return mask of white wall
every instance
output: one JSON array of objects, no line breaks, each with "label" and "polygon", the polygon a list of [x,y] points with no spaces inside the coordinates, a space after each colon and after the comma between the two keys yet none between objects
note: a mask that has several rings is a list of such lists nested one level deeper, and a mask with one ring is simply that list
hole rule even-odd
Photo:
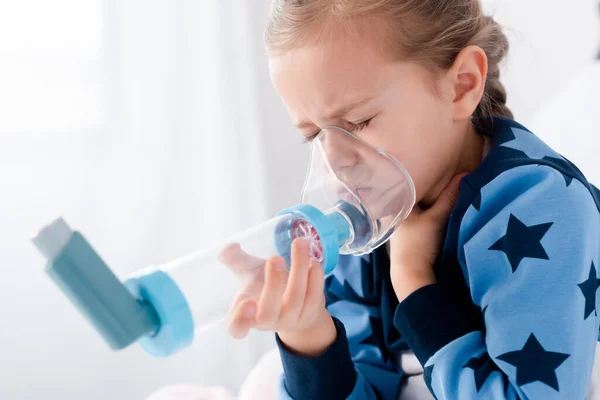
[{"label": "white wall", "polygon": [[483,0],[487,12],[492,14],[505,27],[511,46],[502,79],[508,90],[508,104],[515,111],[515,118],[527,124],[536,111],[548,101],[549,97],[563,89],[567,84],[572,79],[594,59],[600,46],[600,17],[596,0],[581,0],[569,2],[554,0],[545,1],[539,0]]}]

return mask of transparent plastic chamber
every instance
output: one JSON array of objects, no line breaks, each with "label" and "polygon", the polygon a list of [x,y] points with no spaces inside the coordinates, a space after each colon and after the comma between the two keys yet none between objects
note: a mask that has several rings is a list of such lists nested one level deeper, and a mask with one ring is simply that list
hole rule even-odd
[{"label": "transparent plastic chamber", "polygon": [[[282,211],[275,217],[245,231],[241,232],[209,249],[204,249],[158,266],[148,267],[136,272],[123,285],[150,316],[141,319],[152,321],[128,335],[128,340],[106,337],[116,330],[105,325],[115,322],[96,312],[96,306],[85,306],[90,289],[99,293],[104,289],[98,286],[98,279],[78,279],[77,284],[85,288],[74,288],[63,275],[90,273],[82,266],[89,257],[66,257],[70,266],[63,266],[65,257],[54,256],[44,249],[48,240],[52,241],[50,228],[43,230],[33,240],[49,260],[49,273],[78,307],[83,311],[114,348],[119,348],[138,340],[147,351],[155,355],[168,355],[190,344],[193,337],[221,322],[225,322],[239,300],[251,298],[258,300],[263,283],[264,265],[271,256],[284,256],[289,269],[292,240],[302,238],[308,241],[312,257],[319,261],[328,274],[334,269],[341,254],[359,255],[369,253],[386,241],[398,225],[408,216],[415,202],[415,192],[412,180],[401,164],[388,154],[370,146],[351,133],[337,127],[327,127],[313,140],[308,171],[299,204]],[[119,304],[104,306],[110,300],[108,292],[101,301],[93,299],[102,308],[116,308]],[[74,249],[80,255],[85,253],[81,250]],[[137,313],[143,312],[131,307]]]}]

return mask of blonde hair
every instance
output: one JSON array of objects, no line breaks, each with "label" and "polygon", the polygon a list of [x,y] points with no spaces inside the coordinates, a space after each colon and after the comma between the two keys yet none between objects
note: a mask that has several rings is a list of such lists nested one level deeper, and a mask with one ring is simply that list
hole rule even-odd
[{"label": "blonde hair", "polygon": [[[500,64],[507,52],[509,45],[500,25],[491,17],[484,15],[479,0],[273,0],[265,34],[266,50],[271,54],[282,53],[311,40],[322,41],[339,32],[358,34],[367,27],[383,28],[389,39],[384,50],[395,59],[417,61],[432,71],[449,70],[461,50],[470,45],[477,45],[486,53],[488,60],[488,72],[483,96],[473,115],[474,120],[494,115],[514,118],[506,103],[506,91],[500,80]],[[386,24],[377,24],[377,18],[384,18]]]}]

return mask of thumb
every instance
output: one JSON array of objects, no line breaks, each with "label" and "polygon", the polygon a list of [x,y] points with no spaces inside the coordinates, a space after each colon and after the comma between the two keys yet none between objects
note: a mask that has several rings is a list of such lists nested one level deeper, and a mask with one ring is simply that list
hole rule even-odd
[{"label": "thumb", "polygon": [[428,211],[432,216],[438,219],[445,220],[447,219],[458,198],[459,192],[459,186],[460,180],[468,174],[464,173],[455,176],[446,187],[442,192],[440,196],[432,207]]}]

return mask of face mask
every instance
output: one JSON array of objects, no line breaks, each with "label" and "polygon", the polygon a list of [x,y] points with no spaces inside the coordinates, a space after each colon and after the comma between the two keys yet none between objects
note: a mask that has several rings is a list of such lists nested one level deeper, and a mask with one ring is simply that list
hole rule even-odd
[{"label": "face mask", "polygon": [[360,255],[369,253],[387,241],[398,225],[407,218],[415,203],[415,190],[413,181],[404,167],[389,154],[368,144],[350,132],[338,127],[329,126],[323,129],[312,142],[312,146],[308,172],[302,191],[301,200],[303,204],[309,204],[329,214],[335,210],[345,215],[353,228],[349,239],[339,250],[340,254],[349,254]]}]

